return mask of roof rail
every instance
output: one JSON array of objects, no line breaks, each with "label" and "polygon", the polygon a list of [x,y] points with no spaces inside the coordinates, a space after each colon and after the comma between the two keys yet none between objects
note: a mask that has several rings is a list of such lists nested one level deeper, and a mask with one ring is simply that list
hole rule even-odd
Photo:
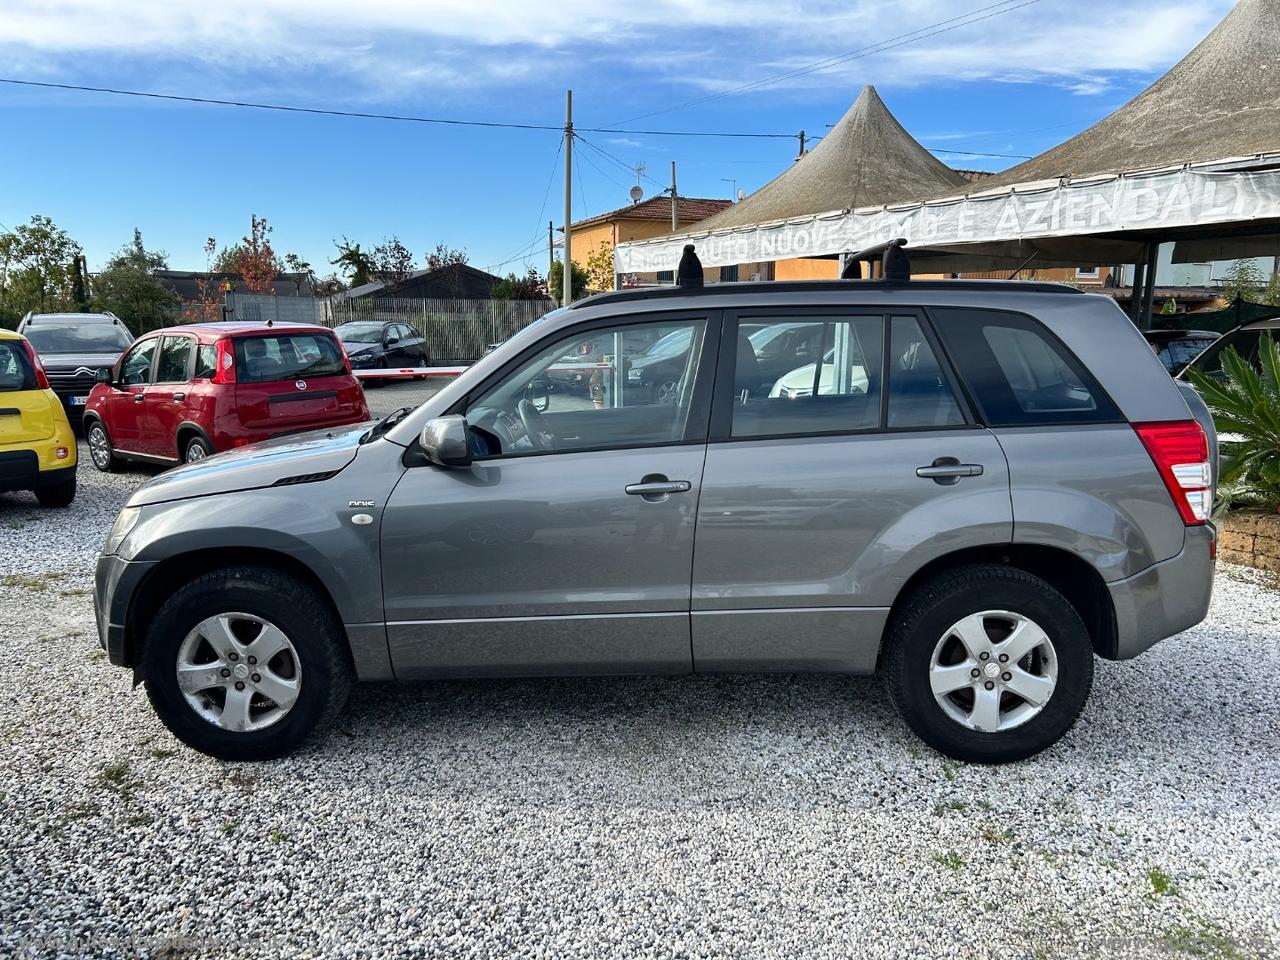
[{"label": "roof rail", "polygon": [[867,261],[869,278],[873,271],[872,265],[877,258],[881,261],[881,279],[891,281],[909,281],[911,277],[910,257],[904,249],[908,241],[904,238],[897,238],[846,255],[846,262],[841,274],[842,280],[862,280],[861,263]]}]

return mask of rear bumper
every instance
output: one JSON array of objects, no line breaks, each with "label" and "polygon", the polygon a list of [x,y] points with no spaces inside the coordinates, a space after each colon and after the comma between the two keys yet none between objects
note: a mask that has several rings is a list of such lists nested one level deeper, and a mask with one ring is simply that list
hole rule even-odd
[{"label": "rear bumper", "polygon": [[1209,524],[1186,528],[1183,550],[1172,558],[1153,565],[1129,578],[1107,584],[1115,611],[1117,631],[1116,659],[1129,659],[1143,652],[1161,640],[1193,627],[1206,617],[1212,595],[1215,560],[1216,529]]},{"label": "rear bumper", "polygon": [[0,452],[0,492],[24,491],[56,485],[73,479],[76,472],[75,457],[69,457],[70,466],[42,470],[39,455],[33,450]]},{"label": "rear bumper", "polygon": [[98,558],[95,573],[94,598],[95,618],[101,647],[107,652],[109,661],[116,666],[127,666],[126,627],[129,604],[139,584],[155,564],[151,562],[130,562],[113,555],[102,554]]}]

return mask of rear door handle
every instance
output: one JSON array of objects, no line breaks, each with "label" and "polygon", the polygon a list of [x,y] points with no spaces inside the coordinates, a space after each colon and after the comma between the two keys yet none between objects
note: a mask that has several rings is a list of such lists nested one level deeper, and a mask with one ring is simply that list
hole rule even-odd
[{"label": "rear door handle", "polygon": [[982,465],[961,463],[958,459],[950,457],[943,457],[935,460],[931,465],[918,467],[915,472],[918,477],[932,480],[941,485],[950,485],[958,483],[961,478],[979,476],[983,475],[984,469]]},{"label": "rear door handle", "polygon": [[180,402],[185,400],[186,394],[182,392],[177,392],[173,394],[172,399],[176,402]]},{"label": "rear door handle", "polygon": [[143,394],[139,393],[134,395],[134,403],[143,403],[145,398]]}]

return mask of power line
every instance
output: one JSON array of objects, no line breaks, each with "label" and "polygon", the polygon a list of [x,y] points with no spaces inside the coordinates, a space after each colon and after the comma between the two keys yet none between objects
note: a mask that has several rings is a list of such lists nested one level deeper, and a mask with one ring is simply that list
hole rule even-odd
[{"label": "power line", "polygon": [[539,223],[538,232],[533,241],[521,248],[516,254],[499,262],[487,265],[490,268],[502,267],[517,260],[527,260],[535,246],[542,242],[541,222],[545,212],[551,189],[558,166],[559,159],[564,143],[563,139],[558,139],[556,148],[551,166],[551,171],[548,178],[541,207],[537,218]]},{"label": "power line", "polygon": [[789,72],[765,78],[679,104],[633,117],[616,123],[629,123],[750,91],[779,82],[804,76],[830,67],[849,62],[932,37],[1040,2],[1040,0],[1023,0],[1010,7],[1016,0],[1001,0],[996,3],[857,49],[848,53],[827,58]]},{"label": "power line", "polygon": [[[423,117],[414,115],[378,113],[315,107],[275,104],[114,88],[0,77],[0,83],[13,85],[201,104],[337,117],[455,126],[563,132],[564,126],[480,120]],[[610,127],[597,128],[578,128],[586,132],[606,134],[624,134],[653,136],[767,139],[794,139],[796,134],[707,131],[635,130]]]}]

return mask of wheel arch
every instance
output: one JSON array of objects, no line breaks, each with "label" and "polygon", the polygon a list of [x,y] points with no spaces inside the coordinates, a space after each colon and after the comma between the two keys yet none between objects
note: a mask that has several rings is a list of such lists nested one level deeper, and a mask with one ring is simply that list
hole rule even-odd
[{"label": "wheel arch", "polygon": [[343,631],[343,641],[347,641],[342,617],[334,599],[322,580],[307,564],[288,554],[267,548],[238,547],[234,548],[217,547],[176,554],[157,563],[139,584],[129,601],[123,652],[124,665],[137,669],[140,662],[142,649],[140,624],[149,624],[164,602],[184,585],[205,574],[227,567],[266,566],[292,574],[310,585],[333,612],[335,620]]},{"label": "wheel arch", "polygon": [[1015,567],[1046,581],[1066,597],[1085,623],[1095,653],[1105,659],[1118,660],[1118,630],[1114,604],[1102,576],[1088,561],[1069,551],[1041,544],[1005,543],[967,548],[940,556],[927,563],[906,580],[896,595],[890,614],[891,619],[920,584],[943,572],[964,565],[990,563]]},{"label": "wheel arch", "polygon": [[177,448],[177,454],[180,460],[184,458],[186,444],[194,436],[200,436],[208,445],[211,454],[216,452],[211,438],[206,430],[194,421],[186,420],[179,424],[175,437]]}]

